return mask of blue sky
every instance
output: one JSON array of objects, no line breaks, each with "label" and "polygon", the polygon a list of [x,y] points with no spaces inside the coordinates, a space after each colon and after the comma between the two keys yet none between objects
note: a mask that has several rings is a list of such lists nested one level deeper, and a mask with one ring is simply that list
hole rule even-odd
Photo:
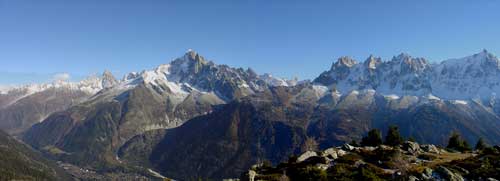
[{"label": "blue sky", "polygon": [[87,75],[99,73],[107,69],[119,77],[128,72],[152,68],[182,55],[189,47],[217,63],[238,67],[250,67],[260,73],[268,72],[281,77],[313,78],[328,68],[339,56],[348,55],[362,61],[371,54],[387,59],[402,52],[436,61],[470,55],[486,49],[495,54],[500,54],[500,0],[421,0],[417,1],[403,0],[346,0],[276,1],[258,0],[224,1],[116,0],[45,0],[0,0],[0,84],[17,84],[29,82],[49,81],[55,73],[69,72],[75,80]]}]

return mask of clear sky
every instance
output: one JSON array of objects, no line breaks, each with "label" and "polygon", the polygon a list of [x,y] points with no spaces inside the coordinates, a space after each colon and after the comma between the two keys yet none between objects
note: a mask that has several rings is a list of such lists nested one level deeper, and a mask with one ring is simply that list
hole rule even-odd
[{"label": "clear sky", "polygon": [[0,0],[0,84],[16,84],[34,81],[48,81],[53,74],[67,72],[76,80],[85,75],[99,73],[107,69],[119,77],[128,72],[152,68],[182,55],[190,48],[219,64],[226,64],[236,67],[251,67],[259,73],[269,73],[281,77],[314,78],[329,67],[339,56],[348,55],[362,61],[371,54],[387,59],[402,52],[436,61],[466,56],[486,49],[495,54],[500,55],[500,0],[334,0],[284,1],[272,0],[211,1],[133,0]]}]

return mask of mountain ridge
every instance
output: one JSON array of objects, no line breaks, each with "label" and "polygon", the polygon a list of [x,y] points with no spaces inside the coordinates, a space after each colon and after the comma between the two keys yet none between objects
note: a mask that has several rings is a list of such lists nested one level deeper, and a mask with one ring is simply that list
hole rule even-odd
[{"label": "mountain ridge", "polygon": [[[385,94],[414,95],[422,96],[428,94],[432,94],[441,98],[450,99],[461,99],[484,98],[493,96],[492,94],[484,95],[489,92],[499,92],[500,88],[494,82],[500,68],[500,62],[497,57],[486,50],[469,56],[444,60],[438,63],[431,63],[426,58],[414,57],[406,53],[402,53],[387,60],[371,55],[363,61],[358,61],[347,56],[343,56],[333,62],[330,69],[320,74],[313,82],[334,88],[342,92],[360,89],[373,89]],[[68,87],[80,89],[94,94],[104,88],[108,88],[121,83],[142,77],[146,81],[152,81],[162,74],[171,74],[167,71],[173,71],[172,74],[197,73],[203,64],[218,67],[229,67],[225,65],[218,65],[211,61],[207,60],[190,48],[182,57],[174,59],[169,63],[160,65],[153,69],[147,69],[140,72],[131,72],[124,75],[122,79],[116,80],[108,70],[103,73],[102,78],[112,77],[111,80],[96,80],[97,76],[92,76],[79,82],[57,82],[45,84],[36,84],[17,86],[3,86],[1,94],[6,94],[10,91],[24,89],[30,92],[35,92],[52,87]],[[308,80],[288,79],[278,78],[266,73],[258,76],[252,69],[236,68],[274,86],[292,86]],[[471,84],[473,80],[485,80],[485,86]],[[169,76],[168,81],[178,82],[179,77]],[[95,81],[110,81],[111,85],[103,82],[99,86]],[[461,96],[456,92],[464,90],[466,94]],[[468,81],[460,84],[458,77]],[[474,89],[465,89],[464,87],[474,85]],[[241,85],[255,88],[257,85]],[[411,81],[414,85],[402,83]],[[402,79],[394,79],[398,75]],[[452,95],[445,95],[452,92]],[[450,71],[455,69],[460,71]],[[83,86],[74,86],[79,84]]]},{"label": "mountain ridge", "polygon": [[[182,56],[169,63],[160,65],[153,69],[129,73],[120,80],[113,79],[109,72],[105,72],[99,82],[102,88],[82,101],[54,112],[25,131],[21,136],[25,142],[59,160],[87,168],[105,169],[131,166],[156,170],[160,173],[175,178],[187,179],[191,172],[197,172],[199,177],[220,178],[237,174],[235,170],[242,171],[259,159],[270,159],[274,164],[284,160],[284,155],[297,153],[307,139],[315,139],[324,148],[360,139],[370,128],[383,128],[393,124],[400,126],[403,136],[412,136],[425,143],[442,144],[451,131],[459,131],[468,141],[483,137],[489,143],[500,143],[500,101],[493,97],[458,99],[449,99],[433,93],[435,82],[443,79],[431,79],[432,76],[444,77],[454,87],[453,81],[470,74],[474,78],[497,76],[497,69],[490,69],[490,74],[475,74],[477,69],[483,70],[484,66],[466,66],[472,71],[463,71],[456,74],[449,71],[437,75],[437,66],[422,58],[414,58],[407,54],[400,54],[387,61],[371,56],[362,63],[343,56],[313,81],[285,80],[267,74],[259,75],[250,69],[236,68],[216,64],[191,50]],[[474,62],[485,62],[489,65],[499,60],[485,51],[475,56]],[[484,81],[473,81],[478,87]],[[187,164],[183,161],[197,162],[197,164]],[[249,159],[248,154],[257,156]],[[180,169],[184,172],[174,172]]]}]

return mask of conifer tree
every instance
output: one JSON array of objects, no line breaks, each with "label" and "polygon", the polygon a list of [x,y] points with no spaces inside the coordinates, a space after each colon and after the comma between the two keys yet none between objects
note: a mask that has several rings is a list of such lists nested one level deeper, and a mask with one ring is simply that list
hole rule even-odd
[{"label": "conifer tree", "polygon": [[463,140],[458,132],[453,132],[449,139],[447,148],[462,152],[471,150],[470,146],[466,140]]},{"label": "conifer tree", "polygon": [[475,150],[482,150],[486,148],[487,146],[483,139],[484,138],[479,138],[479,139],[475,146]]},{"label": "conifer tree", "polygon": [[400,135],[399,129],[398,127],[393,125],[394,126],[390,126],[385,139],[385,144],[387,145],[394,146],[401,145],[403,143],[403,139]]},{"label": "conifer tree", "polygon": [[361,143],[362,146],[378,146],[382,144],[382,136],[380,130],[376,129],[373,129],[369,131],[366,137],[363,137]]}]

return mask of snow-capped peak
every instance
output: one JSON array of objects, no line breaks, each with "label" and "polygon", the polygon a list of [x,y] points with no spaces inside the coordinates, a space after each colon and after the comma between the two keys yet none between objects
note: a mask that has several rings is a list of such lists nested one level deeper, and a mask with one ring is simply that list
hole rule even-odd
[{"label": "snow-capped peak", "polygon": [[466,68],[469,69],[482,69],[485,71],[490,71],[496,69],[500,69],[500,62],[498,58],[485,50],[482,51],[482,52],[469,56],[463,58],[455,59],[451,59],[443,62],[442,64],[450,66],[450,65],[455,64],[460,64]]},{"label": "snow-capped peak", "polygon": [[429,66],[429,64],[427,60],[423,58],[418,57],[414,58],[408,54],[404,53],[401,53],[400,55],[393,57],[391,61],[388,63],[392,63],[394,65],[399,66],[398,69],[399,69],[401,74],[416,73],[420,73],[426,70]]},{"label": "snow-capped peak", "polygon": [[105,71],[102,76],[98,76],[94,75],[88,77],[80,81],[76,82],[71,82],[65,79],[56,79],[50,83],[30,84],[18,86],[9,86],[8,90],[7,87],[1,91],[3,94],[7,94],[11,91],[23,92],[25,96],[44,91],[48,89],[54,88],[58,88],[74,90],[78,90],[84,92],[88,94],[94,94],[105,88],[109,88],[119,83],[111,74],[112,73]]},{"label": "snow-capped peak", "polygon": [[266,73],[264,74],[259,76],[259,78],[268,84],[272,86],[293,86],[297,84],[298,82],[297,78],[290,80],[274,77],[270,74]]},{"label": "snow-capped peak", "polygon": [[415,58],[407,54],[403,53],[393,57],[390,61],[382,61],[370,56],[362,65],[358,64],[353,60],[347,57],[342,57],[334,63],[331,69],[321,74],[314,82],[328,86],[343,93],[350,92],[353,90],[373,89],[382,94],[389,95],[397,95],[400,97],[407,95],[422,96],[431,94],[443,99],[456,99],[465,100],[473,98],[486,98],[496,94],[500,93],[500,62],[498,58],[484,49],[482,52],[462,58],[446,60],[439,64],[432,64],[423,58]]},{"label": "snow-capped peak", "polygon": [[6,94],[11,90],[15,87],[14,86],[4,85],[0,85],[0,94]]}]

